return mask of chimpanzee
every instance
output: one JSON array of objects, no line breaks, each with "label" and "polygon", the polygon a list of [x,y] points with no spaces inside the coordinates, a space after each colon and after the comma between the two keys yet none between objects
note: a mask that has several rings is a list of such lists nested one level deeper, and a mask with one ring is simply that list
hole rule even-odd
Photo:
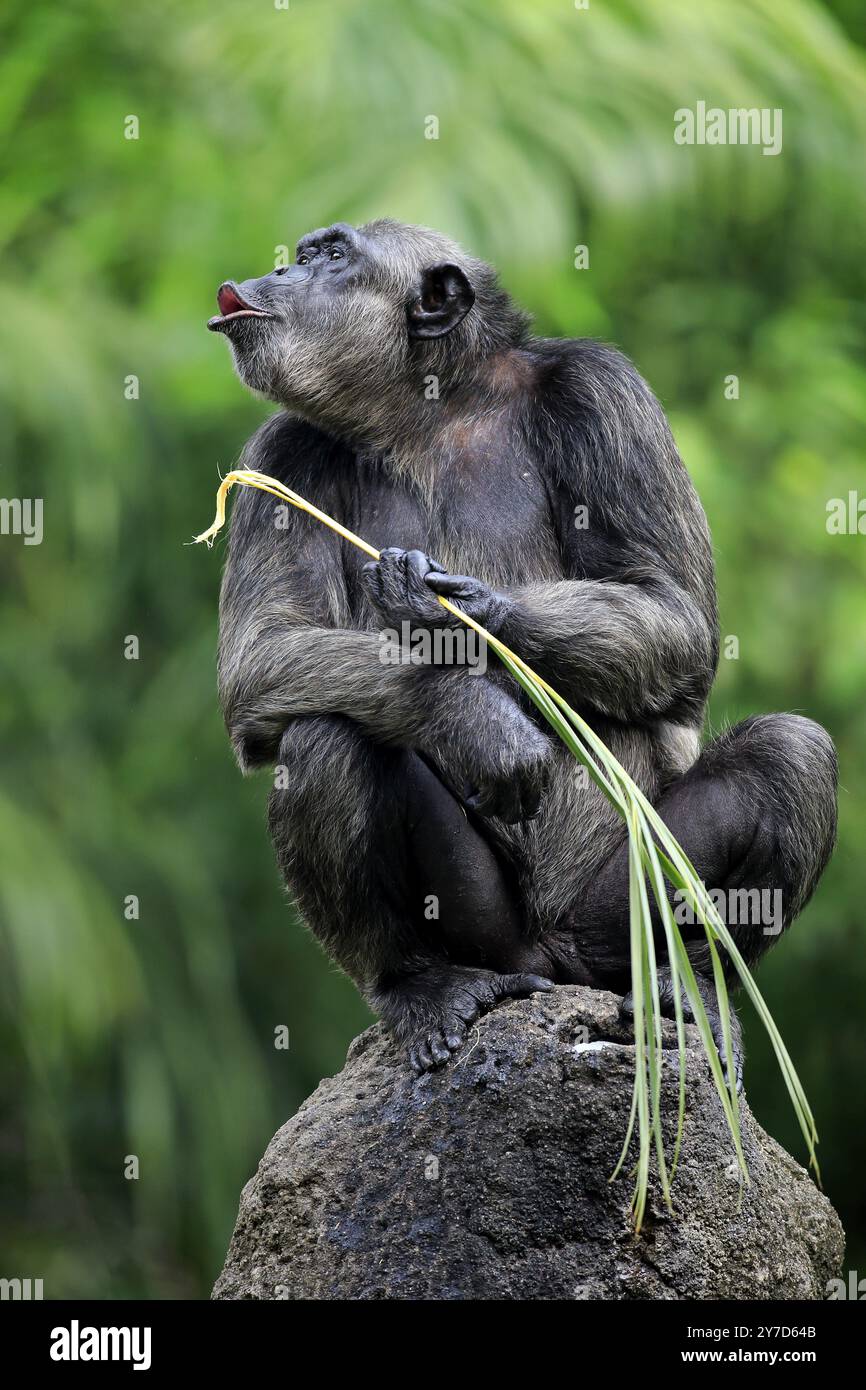
[{"label": "chimpanzee", "polygon": [[[241,381],[280,407],[248,441],[242,464],[275,476],[383,551],[377,563],[309,517],[246,488],[236,498],[221,598],[219,681],[225,719],[241,767],[278,766],[268,817],[280,867],[308,925],[407,1048],[418,1073],[446,1063],[480,1013],[502,999],[571,982],[623,991],[630,985],[627,840],[624,823],[493,656],[484,671],[454,660],[394,660],[393,633],[441,632],[457,621],[437,600],[445,595],[524,658],[586,718],[650,798],[710,889],[781,894],[782,918],[769,933],[761,922],[728,922],[742,953],[753,963],[803,908],[828,860],[835,840],[836,757],[830,737],[815,722],[792,714],[755,715],[701,746],[701,730],[719,648],[713,560],[706,518],[656,398],[626,357],[597,341],[537,339],[489,266],[432,230],[381,219],[357,228],[340,223],[302,237],[294,264],[221,288],[209,328],[227,336]],[[721,1054],[724,1050],[701,926],[685,930]],[[742,1052],[735,1029],[733,1066],[740,1085]],[[670,972],[662,971],[663,1003],[672,1008]]]}]

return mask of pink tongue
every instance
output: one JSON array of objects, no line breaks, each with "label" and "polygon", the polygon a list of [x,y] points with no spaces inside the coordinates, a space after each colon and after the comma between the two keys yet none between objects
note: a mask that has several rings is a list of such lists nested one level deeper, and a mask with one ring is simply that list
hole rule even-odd
[{"label": "pink tongue", "polygon": [[239,298],[235,292],[228,286],[222,286],[218,292],[218,304],[221,315],[228,315],[244,309],[247,307]]}]

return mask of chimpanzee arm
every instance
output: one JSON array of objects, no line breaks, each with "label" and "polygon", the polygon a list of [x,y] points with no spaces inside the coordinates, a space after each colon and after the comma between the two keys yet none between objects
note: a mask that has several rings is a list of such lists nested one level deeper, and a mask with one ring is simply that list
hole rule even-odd
[{"label": "chimpanzee arm", "polygon": [[716,668],[718,643],[713,564],[708,530],[700,503],[675,447],[661,407],[634,367],[620,354],[595,342],[582,341],[555,345],[544,388],[545,412],[530,402],[524,429],[539,468],[546,474],[567,579],[559,582],[530,583],[495,594],[481,584],[477,590],[432,573],[425,581],[438,593],[450,596],[481,622],[490,619],[492,630],[573,702],[625,721],[660,716],[699,719]]},{"label": "chimpanzee arm", "polygon": [[500,635],[577,700],[616,718],[700,714],[715,673],[718,641],[712,554],[705,516],[690,479],[680,459],[660,404],[634,367],[620,353],[596,343],[580,341],[569,345],[550,376],[556,426],[551,432],[552,495],[566,572],[573,577],[555,585],[529,585],[511,591]]},{"label": "chimpanzee arm", "polygon": [[624,583],[588,580],[524,586],[511,592],[507,617],[498,635],[568,699],[620,720],[700,713],[713,678],[715,662],[712,632],[693,600],[675,584],[660,575],[647,583]]},{"label": "chimpanzee arm", "polygon": [[[226,721],[240,764],[246,769],[273,761],[283,732],[292,718],[337,713],[353,719],[373,740],[417,749],[476,787],[489,779],[491,757],[498,765],[497,777],[509,777],[512,763],[534,753],[544,761],[549,742],[526,718],[510,695],[487,678],[458,667],[427,667],[381,661],[381,642],[376,634],[282,622],[264,625],[254,617],[249,625],[223,637],[220,660],[220,692]],[[479,737],[495,727],[496,740]]]}]

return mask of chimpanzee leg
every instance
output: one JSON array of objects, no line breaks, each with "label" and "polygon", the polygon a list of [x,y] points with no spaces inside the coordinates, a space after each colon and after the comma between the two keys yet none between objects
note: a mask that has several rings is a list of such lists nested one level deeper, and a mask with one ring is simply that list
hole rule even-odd
[{"label": "chimpanzee leg", "polygon": [[388,1025],[407,1043],[418,1069],[445,1061],[479,1013],[504,997],[553,986],[532,972],[545,960],[526,940],[514,890],[496,856],[436,774],[414,752],[373,743],[348,719],[326,716],[293,720],[282,737],[275,787],[269,802],[270,827],[280,865],[308,925],[356,982]]},{"label": "chimpanzee leg", "polygon": [[[836,826],[836,754],[830,738],[820,726],[799,716],[778,714],[749,718],[707,745],[694,765],[661,795],[656,807],[712,895],[741,953],[752,964],[774,943],[808,901],[832,852]],[[595,878],[575,912],[574,927],[579,952],[598,983],[626,989],[629,976],[628,887],[628,847],[625,839]],[[701,925],[680,925],[699,979],[712,977],[710,957]],[[678,923],[683,919],[685,906],[668,889]],[[712,1005],[712,990],[704,1001]]]},{"label": "chimpanzee leg", "polygon": [[416,907],[423,901],[436,915],[430,929],[449,959],[464,965],[479,965],[504,971],[535,970],[545,962],[543,957],[527,938],[517,885],[507,865],[502,862],[451,791],[419,756],[408,752],[401,767],[406,849]]},{"label": "chimpanzee leg", "polygon": [[[703,883],[726,905],[719,907],[739,948],[749,963],[759,959],[797,915],[811,895],[832,851],[836,825],[836,754],[828,734],[815,723],[796,715],[752,716],[707,745],[693,766],[664,792],[655,808],[685,850]],[[625,840],[592,881],[576,912],[575,925],[581,951],[598,977],[619,978],[628,967],[628,846]],[[682,935],[695,937],[693,958],[698,969],[709,970],[709,952],[698,946],[704,932],[684,926]],[[678,915],[682,915],[673,888],[669,893]]]}]

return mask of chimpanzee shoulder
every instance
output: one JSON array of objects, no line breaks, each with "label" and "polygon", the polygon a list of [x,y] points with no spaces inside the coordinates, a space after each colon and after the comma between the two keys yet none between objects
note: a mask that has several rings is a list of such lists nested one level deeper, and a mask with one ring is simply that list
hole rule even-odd
[{"label": "chimpanzee shoulder", "polygon": [[533,344],[536,366],[535,389],[528,405],[524,428],[529,445],[546,460],[558,523],[575,577],[611,577],[619,570],[630,573],[661,568],[707,599],[713,587],[713,566],[709,533],[701,503],[676,446],[661,405],[633,363],[616,347],[591,339],[539,340]]},{"label": "chimpanzee shoulder", "polygon": [[543,417],[549,422],[553,440],[562,445],[575,441],[604,454],[608,473],[641,467],[659,478],[666,477],[670,455],[676,456],[675,446],[660,403],[633,363],[616,347],[591,339],[538,339],[533,345],[536,367],[536,397],[544,403]]}]

